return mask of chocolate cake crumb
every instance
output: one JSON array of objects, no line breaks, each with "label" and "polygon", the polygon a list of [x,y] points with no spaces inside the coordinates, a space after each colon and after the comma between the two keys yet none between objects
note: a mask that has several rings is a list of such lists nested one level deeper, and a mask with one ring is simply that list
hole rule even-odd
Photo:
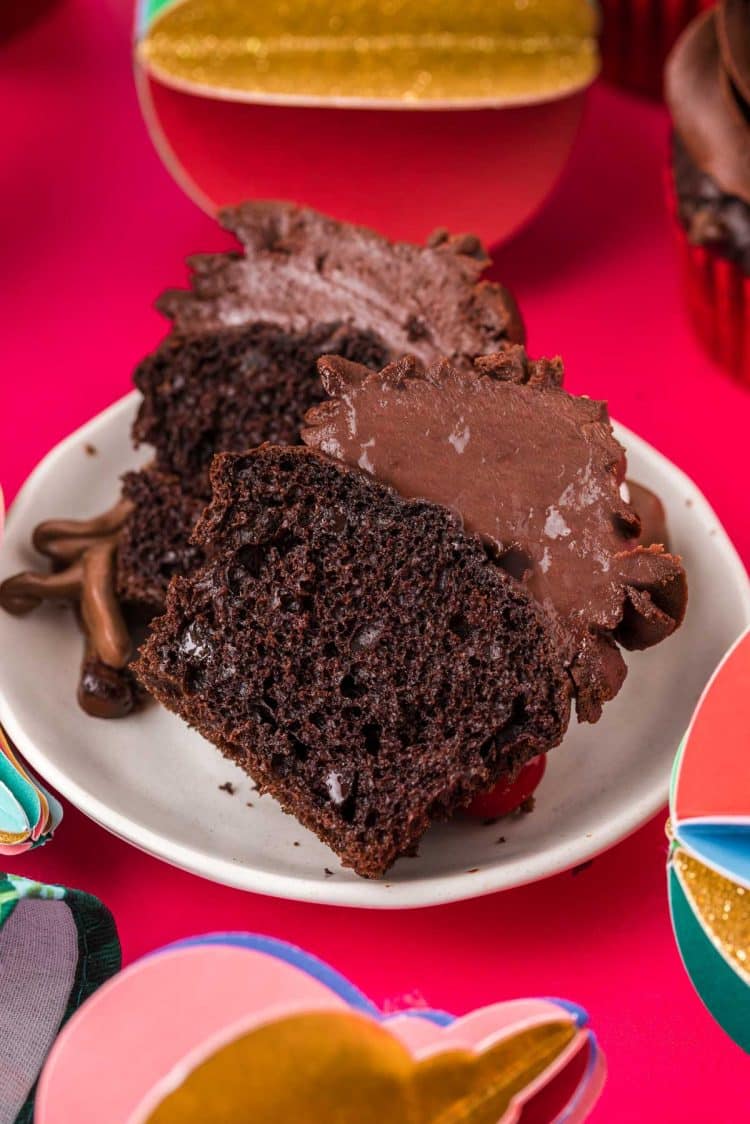
[{"label": "chocolate cake crumb", "polygon": [[163,607],[169,581],[174,574],[187,572],[201,560],[201,551],[189,542],[192,529],[205,504],[204,500],[184,491],[179,478],[151,467],[126,473],[123,478],[122,495],[134,505],[120,532],[117,554],[116,589],[120,599],[151,611],[160,611]]},{"label": "chocolate cake crumb", "polygon": [[678,133],[674,131],[672,141],[673,172],[678,202],[679,218],[692,244],[701,246],[737,265],[746,275],[750,275],[750,204],[740,197],[723,191],[711,175],[701,169],[694,160]]},{"label": "chocolate cake crumb", "polygon": [[220,451],[243,451],[269,441],[275,444],[297,444],[305,411],[326,397],[316,370],[316,360],[328,351],[377,368],[389,359],[388,345],[374,335],[343,324],[325,323],[294,335],[274,323],[254,322],[236,328],[224,327],[191,334],[169,336],[153,354],[141,361],[132,378],[143,397],[133,428],[135,444],[147,443],[155,448],[157,469],[178,479],[183,492],[206,499],[210,496],[209,469],[214,454]]},{"label": "chocolate cake crumb", "polygon": [[236,790],[234,785],[230,782],[225,782],[219,786],[218,786],[220,791],[223,791],[231,795],[234,795]]}]

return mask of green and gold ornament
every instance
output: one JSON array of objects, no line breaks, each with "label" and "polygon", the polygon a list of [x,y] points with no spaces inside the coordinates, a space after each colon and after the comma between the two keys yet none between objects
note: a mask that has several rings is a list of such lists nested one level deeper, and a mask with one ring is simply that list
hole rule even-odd
[{"label": "green and gold ornament", "polygon": [[669,831],[671,842],[668,870],[669,901],[675,934],[683,962],[698,993],[713,1016],[738,1045],[750,1054],[750,631],[741,638],[724,659],[703,694],[675,762],[671,787]]}]

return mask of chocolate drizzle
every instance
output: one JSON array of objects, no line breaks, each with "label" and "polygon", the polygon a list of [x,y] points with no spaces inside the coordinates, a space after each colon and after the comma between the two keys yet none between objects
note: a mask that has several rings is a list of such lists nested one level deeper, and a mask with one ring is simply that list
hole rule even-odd
[{"label": "chocolate drizzle", "polygon": [[499,564],[525,583],[538,601],[560,620],[568,637],[570,672],[576,686],[579,718],[594,722],[603,702],[617,694],[626,672],[618,647],[646,648],[667,636],[681,623],[686,601],[685,575],[679,562],[659,545],[639,546],[640,518],[621,492],[625,471],[625,452],[613,436],[605,404],[563,391],[560,360],[529,361],[522,347],[509,347],[500,354],[478,358],[472,370],[459,370],[444,361],[426,368],[414,358],[402,359],[377,374],[337,357],[320,360],[319,369],[331,399],[308,413],[303,439],[308,446],[366,471],[407,497],[426,499],[458,512],[466,529],[479,535]]},{"label": "chocolate drizzle", "polygon": [[132,504],[125,499],[106,512],[89,520],[51,520],[38,524],[31,539],[37,550],[50,559],[55,567],[51,573],[22,572],[7,579],[0,586],[0,607],[15,615],[25,615],[46,600],[67,600],[75,605],[86,643],[78,691],[79,703],[87,713],[100,717],[119,717],[129,712],[135,704],[135,687],[127,667],[132,654],[131,638],[116,594],[115,583],[117,543],[122,527],[132,510]]}]

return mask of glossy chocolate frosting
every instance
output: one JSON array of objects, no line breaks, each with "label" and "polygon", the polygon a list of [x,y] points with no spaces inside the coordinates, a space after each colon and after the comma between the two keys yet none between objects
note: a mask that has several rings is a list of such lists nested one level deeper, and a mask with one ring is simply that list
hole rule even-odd
[{"label": "glossy chocolate frosting", "polygon": [[432,500],[459,513],[467,530],[478,534],[502,566],[525,582],[537,599],[558,618],[568,638],[570,671],[576,688],[579,718],[598,719],[602,702],[616,694],[625,676],[625,666],[615,641],[629,648],[649,647],[674,631],[685,613],[686,579],[679,561],[656,546],[637,545],[642,526],[635,510],[623,497],[626,453],[613,436],[605,404],[566,393],[561,386],[563,370],[560,360],[529,361],[522,346],[477,359],[472,369],[459,370],[444,360],[428,368],[411,356],[375,373],[338,357],[323,358],[318,365],[330,400],[309,411],[302,437],[308,446],[367,471],[405,496]]},{"label": "glossy chocolate frosting", "polygon": [[444,354],[458,362],[495,350],[506,341],[523,342],[523,326],[514,300],[502,286],[480,279],[490,260],[478,239],[471,234],[451,238],[445,230],[436,232],[425,247],[391,242],[367,228],[340,223],[314,211],[284,203],[250,202],[222,211],[219,221],[241,241],[245,253],[197,255],[188,260],[192,273],[190,290],[169,290],[158,300],[158,308],[174,321],[177,332],[188,333],[255,322],[275,324],[286,331],[304,333],[323,323],[349,323],[382,339],[393,356],[411,352],[428,364]]},{"label": "glossy chocolate frosting", "polygon": [[696,18],[679,39],[668,60],[665,73],[665,91],[677,134],[695,165],[712,179],[724,193],[738,197],[750,205],[750,0],[723,0],[716,7]]},{"label": "glossy chocolate frosting", "polygon": [[624,496],[638,514],[641,526],[640,534],[637,540],[638,545],[649,546],[656,544],[663,546],[665,550],[670,551],[670,542],[665,509],[661,500],[654,492],[642,485],[628,478],[625,483]]}]

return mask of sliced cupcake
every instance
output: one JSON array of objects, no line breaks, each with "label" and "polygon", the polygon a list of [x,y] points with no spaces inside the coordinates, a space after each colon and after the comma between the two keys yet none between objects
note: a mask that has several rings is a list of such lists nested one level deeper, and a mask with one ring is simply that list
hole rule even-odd
[{"label": "sliced cupcake", "polygon": [[218,455],[212,471],[214,498],[197,525],[194,542],[208,552],[209,560],[187,577],[176,577],[169,586],[166,613],[156,620],[134,670],[145,687],[230,757],[361,875],[381,875],[399,855],[412,853],[426,828],[561,740],[568,723],[570,690],[556,624],[521,584],[495,564],[476,537],[465,532],[458,516],[439,506],[402,497],[367,474],[306,449],[267,446],[249,453]]},{"label": "sliced cupcake", "polygon": [[343,462],[356,465],[405,496],[427,499],[459,513],[467,531],[478,535],[499,565],[521,582],[560,625],[565,635],[566,661],[575,689],[579,719],[596,722],[604,703],[619,691],[627,671],[618,645],[631,649],[648,648],[673,633],[683,618],[687,594],[685,573],[679,561],[658,545],[640,545],[641,522],[624,489],[626,453],[613,435],[605,404],[563,391],[561,360],[529,360],[522,346],[513,346],[462,369],[444,361],[426,367],[414,358],[403,359],[376,373],[337,357],[322,359],[319,366],[330,400],[310,411],[302,437],[307,445]]},{"label": "sliced cupcake", "polygon": [[[132,429],[135,442],[152,444],[155,459],[147,469],[126,475],[115,518],[83,522],[54,521],[53,548],[64,557],[45,551],[57,567],[71,565],[70,574],[18,576],[0,590],[0,604],[12,612],[27,611],[43,596],[85,601],[92,567],[84,563],[90,549],[108,559],[96,574],[109,585],[96,602],[106,610],[105,630],[117,633],[117,668],[99,650],[102,627],[94,634],[82,616],[88,640],[78,700],[97,716],[125,714],[136,702],[126,668],[130,653],[119,601],[140,612],[161,610],[169,577],[188,570],[199,556],[189,540],[193,524],[210,493],[208,469],[215,452],[244,450],[266,442],[297,444],[305,412],[325,396],[315,367],[318,357],[329,352],[376,369],[408,350],[429,361],[444,353],[461,366],[511,340],[523,339],[523,327],[513,299],[503,287],[481,279],[489,260],[477,238],[437,232],[426,247],[392,242],[369,230],[336,221],[308,209],[282,203],[249,203],[222,213],[221,220],[240,240],[243,250],[193,257],[190,288],[166,292],[158,305],[174,323],[169,337],[138,366],[133,379],[144,396]],[[16,596],[30,582],[39,597]]]},{"label": "sliced cupcake", "polygon": [[[390,242],[371,230],[335,221],[312,210],[278,203],[249,203],[222,213],[222,224],[237,235],[244,251],[193,257],[190,289],[165,292],[157,304],[174,323],[170,337],[135,369],[134,382],[144,396],[132,429],[135,442],[154,446],[156,470],[175,478],[188,497],[182,506],[188,514],[196,497],[209,498],[208,470],[215,452],[242,451],[264,443],[296,444],[306,411],[326,397],[315,366],[320,355],[334,354],[375,369],[408,352],[430,362],[445,354],[461,366],[505,343],[523,340],[523,326],[514,301],[504,287],[480,279],[490,260],[476,238],[437,232],[426,246]],[[138,572],[138,552],[130,551],[121,565],[121,582],[132,590],[151,581],[151,574]],[[132,521],[154,522],[148,483],[139,488],[131,478],[130,493],[137,493]],[[174,548],[173,535],[160,553],[165,555]]]}]

